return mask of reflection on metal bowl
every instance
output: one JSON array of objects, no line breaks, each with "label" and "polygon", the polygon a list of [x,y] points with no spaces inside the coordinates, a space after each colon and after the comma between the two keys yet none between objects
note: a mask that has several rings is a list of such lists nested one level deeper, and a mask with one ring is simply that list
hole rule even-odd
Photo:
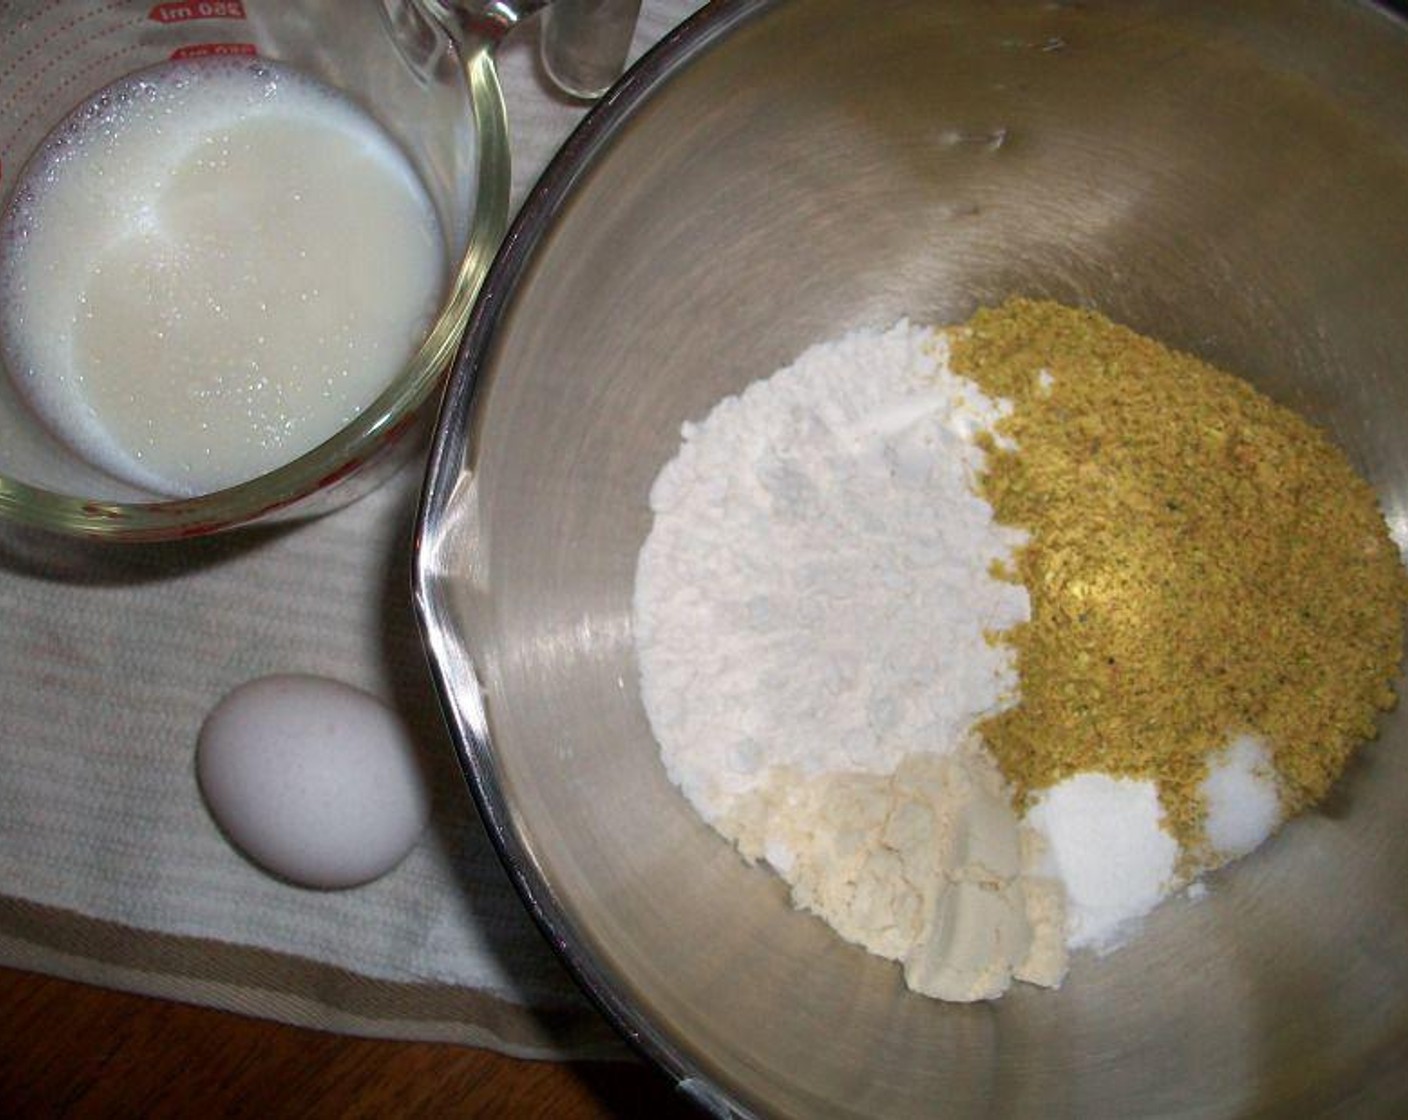
[{"label": "reflection on metal bowl", "polygon": [[1082,2],[724,0],[669,37],[594,111],[541,181],[500,255],[472,321],[440,422],[417,540],[417,601],[436,673],[479,805],[525,898],[588,989],[636,1043],[718,1113],[831,1116],[1308,1116],[1340,1107],[1392,1112],[1408,1107],[1408,807],[1408,722],[1391,715],[1330,803],[1212,882],[1207,897],[1163,906],[1136,942],[1107,958],[1079,957],[1061,991],[1018,990],[993,1005],[945,1005],[906,993],[897,968],[840,941],[816,919],[791,910],[779,880],[744,863],[698,819],[665,777],[639,701],[629,617],[635,557],[649,526],[647,487],[677,446],[680,425],[819,340],[902,316],[942,325],[1013,293],[1083,304],[1245,377],[1329,430],[1373,483],[1401,541],[1408,513],[1408,26],[1368,3],[1297,0]]}]

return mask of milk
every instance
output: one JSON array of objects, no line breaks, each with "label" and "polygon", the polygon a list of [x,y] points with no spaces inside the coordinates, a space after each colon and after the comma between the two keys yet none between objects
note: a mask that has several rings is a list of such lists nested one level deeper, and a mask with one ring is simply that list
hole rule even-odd
[{"label": "milk", "polygon": [[432,204],[407,159],[372,119],[344,98],[297,72],[263,61],[223,60],[168,64],[122,80],[73,113],[27,166],[0,229],[0,343],[7,368],[43,420],[76,451],[110,473],[163,495],[197,495],[253,478],[320,444],[368,406],[412,356],[437,309],[446,281],[446,257]]}]

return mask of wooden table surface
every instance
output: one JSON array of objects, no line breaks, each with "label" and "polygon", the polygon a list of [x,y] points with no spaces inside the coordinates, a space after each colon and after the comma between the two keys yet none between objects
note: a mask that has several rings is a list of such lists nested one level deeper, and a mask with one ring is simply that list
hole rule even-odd
[{"label": "wooden table surface", "polygon": [[642,1063],[551,1063],[514,1060],[491,1052],[449,1045],[356,1039],[100,989],[0,967],[0,1117],[25,1119],[32,1117],[159,1118],[192,1116],[269,1118],[446,1117],[674,1118],[698,1120],[665,1079]]}]

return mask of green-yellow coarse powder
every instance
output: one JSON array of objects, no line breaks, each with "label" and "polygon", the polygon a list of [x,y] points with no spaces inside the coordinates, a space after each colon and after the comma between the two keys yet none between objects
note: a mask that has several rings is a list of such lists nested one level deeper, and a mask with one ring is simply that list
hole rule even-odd
[{"label": "green-yellow coarse powder", "polygon": [[1256,734],[1270,744],[1287,815],[1323,798],[1359,742],[1375,734],[1377,712],[1393,705],[1408,581],[1371,489],[1324,434],[1245,383],[1093,313],[1043,301],[1011,300],[951,332],[951,367],[1015,407],[991,439],[980,491],[1001,521],[1029,531],[1012,574],[1028,588],[1032,620],[995,638],[1014,648],[1022,693],[1018,705],[985,721],[979,729],[1021,799],[1084,770],[1155,781],[1170,829],[1196,860],[1202,854],[1204,809],[1199,790],[1212,756],[1240,733]]}]

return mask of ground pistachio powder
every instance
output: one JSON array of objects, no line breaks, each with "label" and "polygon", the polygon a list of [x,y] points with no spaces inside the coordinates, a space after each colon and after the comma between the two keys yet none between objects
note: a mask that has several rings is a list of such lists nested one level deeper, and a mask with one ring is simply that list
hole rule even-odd
[{"label": "ground pistachio powder", "polygon": [[1001,522],[1028,530],[1013,572],[994,572],[1025,584],[1031,601],[1031,620],[994,637],[1015,649],[1021,702],[978,725],[1020,801],[1074,774],[1094,770],[1156,782],[1170,831],[1195,858],[1203,846],[1204,807],[1199,790],[1213,756],[1237,733],[1258,735],[1270,745],[1287,815],[1322,799],[1359,742],[1375,734],[1377,713],[1392,706],[1401,651],[1408,580],[1371,488],[1323,433],[1240,380],[1086,310],[1018,298],[980,313],[950,335],[952,368],[1015,407],[984,442],[988,460],[979,488]]}]

